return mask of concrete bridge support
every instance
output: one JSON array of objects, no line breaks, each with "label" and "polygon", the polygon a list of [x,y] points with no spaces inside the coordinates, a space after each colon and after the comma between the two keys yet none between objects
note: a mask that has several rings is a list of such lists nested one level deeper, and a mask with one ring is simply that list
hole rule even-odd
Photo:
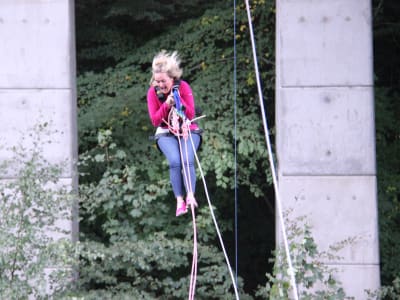
[{"label": "concrete bridge support", "polygon": [[[72,163],[65,171],[62,178],[73,181],[75,175],[72,161],[77,158],[76,98],[75,51],[74,10],[72,0],[53,0],[49,1],[33,0],[1,0],[0,5],[0,35],[2,42],[0,49],[1,66],[0,71],[0,112],[1,144],[5,146],[14,144],[19,139],[20,135],[37,122],[44,119],[51,120],[59,132],[53,139],[57,142],[51,144],[45,149],[47,157],[54,162],[60,162],[67,159]],[[10,153],[3,148],[0,153],[0,159],[6,159],[10,157]]]},{"label": "concrete bridge support", "polygon": [[[75,169],[75,162],[77,158],[77,135],[75,67],[75,37],[73,0],[1,0],[0,5],[0,35],[1,39],[0,56],[1,63],[0,74],[0,150],[0,161],[12,159],[12,152],[7,148],[21,142],[21,135],[40,122],[52,122],[55,131],[50,138],[52,143],[43,145],[44,155],[51,163],[69,162],[61,177],[61,183],[75,188],[77,180]],[[64,229],[71,231],[71,239],[77,231],[77,223],[68,221],[61,224]],[[4,174],[0,174],[0,180],[13,180],[17,174],[12,169]],[[24,146],[28,148],[32,147],[32,141],[25,139]]]},{"label": "concrete bridge support", "polygon": [[276,88],[277,151],[279,167],[279,186],[284,208],[294,208],[294,215],[305,215],[313,228],[313,233],[321,250],[327,250],[328,246],[351,237],[358,238],[355,243],[338,253],[344,259],[324,262],[340,270],[339,275],[348,296],[353,296],[357,299],[366,299],[365,289],[375,290],[380,285],[377,213],[373,78],[372,21],[371,0],[278,0],[277,4],[276,53],[276,65],[277,69]]}]

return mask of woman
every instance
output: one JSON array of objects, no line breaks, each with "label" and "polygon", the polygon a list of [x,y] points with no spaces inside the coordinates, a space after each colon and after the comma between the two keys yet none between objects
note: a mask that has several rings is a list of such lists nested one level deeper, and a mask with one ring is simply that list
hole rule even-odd
[{"label": "woman", "polygon": [[[174,88],[178,90],[180,103],[184,109],[184,114],[188,120],[192,120],[195,116],[195,106],[194,99],[191,88],[187,82],[180,79],[183,71],[180,67],[180,60],[177,51],[170,53],[163,50],[154,57],[152,64],[152,72],[151,85],[147,93],[147,101],[149,114],[152,124],[157,128],[155,137],[158,146],[161,151],[166,157],[169,164],[170,180],[177,203],[176,216],[182,215],[187,212],[187,206],[193,205],[197,208],[197,203],[194,197],[196,178],[194,160],[194,152],[190,137],[186,140],[182,137],[178,137],[170,133],[166,122],[170,112],[175,103],[175,99],[172,92]],[[191,137],[196,150],[199,146],[201,139],[200,132],[197,124],[191,123],[190,125]],[[180,139],[182,151],[180,150],[178,138]],[[184,159],[184,163],[181,162],[181,154]],[[186,193],[186,203],[184,199]]]}]

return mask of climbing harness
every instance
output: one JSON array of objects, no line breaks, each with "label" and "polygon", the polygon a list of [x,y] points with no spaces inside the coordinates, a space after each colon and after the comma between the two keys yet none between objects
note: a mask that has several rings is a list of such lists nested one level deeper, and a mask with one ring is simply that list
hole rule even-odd
[{"label": "climbing harness", "polygon": [[253,56],[256,78],[258,90],[259,100],[261,111],[264,129],[265,136],[268,152],[268,154],[273,182],[278,213],[279,217],[286,255],[289,271],[290,278],[293,291],[293,296],[295,300],[298,300],[298,294],[296,282],[294,269],[292,264],[286,232],[286,228],[284,220],[282,211],[280,195],[278,187],[277,180],[275,164],[273,158],[271,143],[269,136],[269,131],[264,107],[260,81],[260,77],[259,73],[257,60],[255,43],[250,11],[248,0],[245,0],[249,26],[250,34],[252,45]]}]

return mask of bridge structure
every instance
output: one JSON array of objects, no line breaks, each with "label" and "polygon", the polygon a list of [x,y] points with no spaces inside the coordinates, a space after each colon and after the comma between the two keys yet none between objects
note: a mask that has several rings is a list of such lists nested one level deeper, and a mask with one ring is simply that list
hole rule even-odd
[{"label": "bridge structure", "polygon": [[[375,289],[379,287],[379,265],[374,120],[373,65],[371,0],[278,0],[276,6],[276,117],[279,187],[284,209],[292,208],[297,215],[306,215],[312,226],[318,245],[323,249],[344,239],[355,237],[356,241],[340,253],[344,258],[339,261],[328,261],[324,263],[338,268],[340,277],[348,294],[358,299],[365,299],[364,289]],[[44,146],[44,155],[51,161],[57,163],[67,160],[69,164],[63,171],[61,180],[75,188],[77,183],[76,163],[77,157],[77,123],[74,0],[1,0],[0,5],[0,35],[2,39],[0,50],[0,143],[4,146],[16,144],[21,134],[38,122],[50,120],[57,129],[52,138],[55,142]],[[72,221],[63,225],[75,236],[79,225]],[[12,155],[6,146],[0,149],[0,160],[9,159]],[[0,174],[0,180],[9,180],[16,176],[11,173]]]},{"label": "bridge structure", "polygon": [[[20,144],[27,150],[33,150],[34,134],[34,128],[41,124],[49,124],[48,136],[40,137],[44,140],[50,140],[52,143],[43,143],[40,147],[43,155],[51,165],[63,165],[62,172],[57,184],[61,187],[77,188],[77,179],[76,164],[78,152],[77,147],[77,118],[74,10],[74,2],[66,0],[1,0],[0,5],[0,35],[1,39],[0,54],[1,67],[0,76],[0,162],[14,160],[14,152],[11,148]],[[77,218],[71,220],[59,219],[57,226],[67,235],[48,231],[46,234],[53,238],[65,237],[76,240],[78,231],[78,225]],[[16,180],[18,176],[17,168],[10,168],[0,175],[0,182]],[[56,267],[49,265],[45,270],[49,272]],[[76,215],[76,208],[71,206],[71,213]]]},{"label": "bridge structure", "polygon": [[347,239],[355,240],[336,254],[343,259],[324,261],[328,266],[339,269],[338,275],[348,295],[360,299],[367,299],[365,289],[376,290],[380,284],[375,141],[372,29],[372,9],[370,0],[278,0],[276,14],[276,123],[279,188],[284,209],[293,210],[293,216],[305,216],[312,227],[312,232],[321,251],[329,250],[329,246]]}]

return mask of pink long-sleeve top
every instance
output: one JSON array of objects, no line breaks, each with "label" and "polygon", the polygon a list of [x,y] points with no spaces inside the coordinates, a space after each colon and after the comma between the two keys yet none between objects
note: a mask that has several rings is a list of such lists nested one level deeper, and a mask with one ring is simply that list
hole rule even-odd
[{"label": "pink long-sleeve top", "polygon": [[[168,115],[171,108],[170,108],[166,102],[161,102],[158,98],[154,86],[151,86],[147,93],[147,98],[148,110],[150,118],[152,123],[154,127],[162,126],[163,128],[167,128],[166,124],[162,121],[168,119]],[[185,81],[181,80],[179,87],[179,92],[181,100],[181,104],[185,107],[184,113],[189,120],[192,120],[195,116],[195,104],[193,94],[190,85]],[[191,123],[190,128],[192,130],[198,129],[198,125],[195,123]],[[168,95],[164,95],[166,100]]]}]

